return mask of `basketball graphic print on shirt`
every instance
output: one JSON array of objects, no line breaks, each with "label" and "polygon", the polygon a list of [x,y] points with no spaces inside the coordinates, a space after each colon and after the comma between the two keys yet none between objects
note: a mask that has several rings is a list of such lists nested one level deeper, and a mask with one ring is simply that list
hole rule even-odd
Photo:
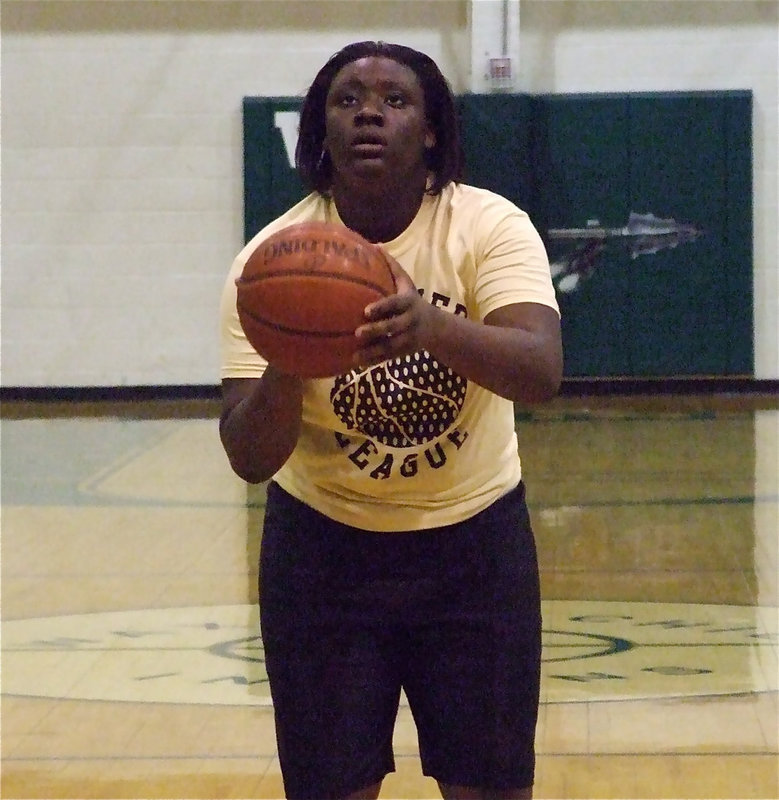
[{"label": "basketball graphic print on shirt", "polygon": [[425,350],[413,354],[387,361],[363,371],[354,371],[336,379],[330,397],[335,414],[347,428],[385,446],[395,448],[410,448],[432,441],[446,433],[454,424],[463,406],[468,382]]}]

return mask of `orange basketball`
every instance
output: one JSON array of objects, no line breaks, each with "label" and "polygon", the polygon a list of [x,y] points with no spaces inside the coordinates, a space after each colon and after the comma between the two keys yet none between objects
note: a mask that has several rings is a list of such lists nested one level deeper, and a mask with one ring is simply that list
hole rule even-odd
[{"label": "orange basketball", "polygon": [[282,229],[261,242],[249,257],[237,282],[237,308],[240,322],[249,342],[268,361],[286,372],[308,378],[325,377],[341,374],[352,368],[355,349],[354,331],[364,322],[364,309],[370,303],[395,292],[395,281],[385,257],[380,249],[346,227],[320,222],[304,222]]}]

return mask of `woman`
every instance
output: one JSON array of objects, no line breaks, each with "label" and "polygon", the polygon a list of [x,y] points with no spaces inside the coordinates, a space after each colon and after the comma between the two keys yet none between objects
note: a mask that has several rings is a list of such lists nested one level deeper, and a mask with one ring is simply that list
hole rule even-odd
[{"label": "woman", "polygon": [[[514,423],[513,401],[541,402],[555,395],[563,371],[559,317],[544,246],[525,213],[501,196],[460,183],[462,161],[454,101],[448,83],[428,56],[400,45],[362,41],[343,48],[320,69],[304,100],[295,162],[313,193],[265,228],[238,254],[226,284],[223,302],[223,412],[219,429],[234,471],[248,482],[269,481],[260,570],[261,627],[276,721],[278,748],[288,798],[378,797],[382,778],[393,769],[392,737],[401,689],[405,691],[417,726],[423,770],[438,781],[443,797],[532,797],[540,659],[540,607],[535,547],[526,507]],[[257,244],[276,230],[308,219],[345,225],[383,248],[395,274],[398,292],[369,306],[355,336],[354,368],[347,376],[303,381],[268,364],[248,345],[236,316],[234,281]]]}]

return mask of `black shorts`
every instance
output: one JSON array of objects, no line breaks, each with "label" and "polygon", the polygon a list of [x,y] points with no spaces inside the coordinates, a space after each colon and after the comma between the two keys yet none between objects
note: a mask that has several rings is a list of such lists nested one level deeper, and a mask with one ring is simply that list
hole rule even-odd
[{"label": "black shorts", "polygon": [[275,713],[279,754],[287,797],[310,799],[339,797],[380,781],[394,766],[392,742],[401,689],[406,693],[418,732],[423,772],[443,783],[498,789],[531,786],[534,773],[534,740],[539,697],[541,626],[537,557],[522,484],[481,513],[461,523],[421,532],[370,533],[337,523],[306,506],[273,483],[269,487],[260,563],[260,612],[265,655]]}]

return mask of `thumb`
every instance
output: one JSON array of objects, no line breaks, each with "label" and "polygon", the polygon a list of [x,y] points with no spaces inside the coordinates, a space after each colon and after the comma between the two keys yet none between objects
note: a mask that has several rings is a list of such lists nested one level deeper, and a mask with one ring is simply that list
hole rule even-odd
[{"label": "thumb", "polygon": [[381,245],[377,245],[383,256],[392,274],[396,287],[396,292],[401,293],[409,291],[417,291],[413,281],[404,268],[400,265],[398,261],[389,254]]}]

